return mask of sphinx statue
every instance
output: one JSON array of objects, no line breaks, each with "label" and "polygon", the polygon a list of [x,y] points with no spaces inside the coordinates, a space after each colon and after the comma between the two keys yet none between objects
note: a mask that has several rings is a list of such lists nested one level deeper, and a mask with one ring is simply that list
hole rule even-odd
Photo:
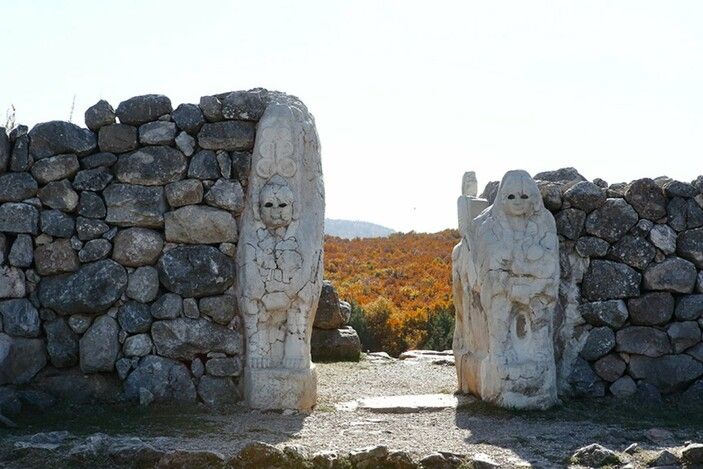
[{"label": "sphinx statue", "polygon": [[247,204],[243,214],[236,258],[239,309],[245,324],[247,353],[244,374],[245,396],[250,407],[264,409],[290,409],[310,411],[316,402],[317,376],[310,354],[310,342],[314,317],[322,286],[324,195],[318,138],[312,118],[303,107],[290,102],[269,104],[259,123],[252,158],[252,171],[247,189]]},{"label": "sphinx statue", "polygon": [[460,199],[460,228],[462,239],[453,252],[453,289],[456,314],[456,325],[453,345],[460,391],[468,392],[502,407],[528,409],[545,409],[558,402],[553,337],[553,324],[559,285],[559,265],[558,242],[554,218],[545,208],[535,181],[524,171],[517,170],[506,173],[500,184],[495,202],[475,216],[476,209],[487,205],[486,201],[469,197],[468,201]]}]

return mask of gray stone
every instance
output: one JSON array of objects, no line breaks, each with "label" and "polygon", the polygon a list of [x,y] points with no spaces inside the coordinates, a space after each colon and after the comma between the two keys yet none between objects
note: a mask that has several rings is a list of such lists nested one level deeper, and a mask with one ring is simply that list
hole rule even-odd
[{"label": "gray stone", "polygon": [[9,138],[6,130],[4,127],[0,127],[0,174],[1,174],[7,171],[10,162],[11,152],[11,146]]},{"label": "gray stone", "polygon": [[613,259],[627,264],[640,270],[645,269],[654,258],[657,250],[648,242],[644,239],[638,236],[624,235],[611,249],[608,256]]},{"label": "gray stone", "polygon": [[682,456],[681,458],[683,462],[689,465],[699,464],[703,464],[703,444],[697,443],[689,443],[681,452]]},{"label": "gray stone", "polygon": [[205,365],[208,375],[223,377],[228,376],[232,377],[241,375],[242,369],[242,361],[240,357],[222,357],[220,358],[213,358],[208,360]]},{"label": "gray stone", "polygon": [[206,120],[210,122],[215,122],[223,120],[222,109],[222,105],[220,101],[217,97],[213,96],[202,96],[199,102],[199,106]]},{"label": "gray stone", "polygon": [[677,302],[674,314],[678,320],[688,321],[691,320],[696,320],[703,315],[703,294],[696,294],[694,295],[687,295],[680,297]]},{"label": "gray stone", "polygon": [[222,114],[225,119],[230,119],[250,121],[257,121],[261,119],[268,103],[266,91],[261,89],[256,89],[252,90],[231,92],[222,98]]},{"label": "gray stone", "polygon": [[124,384],[125,396],[129,399],[139,399],[140,389],[147,389],[154,397],[155,401],[171,402],[176,401],[187,401],[191,402],[196,400],[196,390],[187,367],[181,363],[170,359],[153,355],[149,355],[141,360],[138,366],[127,378]]},{"label": "gray stone", "polygon": [[50,361],[53,366],[57,368],[65,368],[77,365],[79,360],[79,349],[78,338],[74,331],[70,328],[66,320],[62,318],[57,319],[44,323],[44,329],[47,340],[47,349]]},{"label": "gray stone", "polygon": [[703,228],[699,228],[695,229],[689,230],[683,232],[678,235],[676,244],[677,246],[677,254],[686,259],[694,263],[699,269],[703,269]]},{"label": "gray stone", "polygon": [[218,164],[222,177],[228,179],[231,177],[232,169],[232,161],[230,156],[228,152],[224,151],[218,151],[216,154]]},{"label": "gray stone", "polygon": [[123,352],[125,356],[132,357],[142,357],[150,354],[152,350],[152,342],[149,334],[138,334],[128,337],[127,338],[123,346]]},{"label": "gray stone", "polygon": [[34,207],[28,204],[8,202],[0,205],[0,232],[39,234],[39,211]]},{"label": "gray stone", "polygon": [[586,217],[586,213],[581,210],[572,208],[562,210],[556,214],[555,219],[556,223],[557,233],[571,240],[577,240],[582,234]]},{"label": "gray stone", "polygon": [[691,184],[678,181],[672,180],[665,183],[662,187],[664,192],[667,197],[688,197],[686,198],[694,197],[700,192],[696,187]]},{"label": "gray stone", "polygon": [[561,184],[544,181],[537,181],[537,185],[546,208],[551,211],[558,211],[562,206],[562,195]]},{"label": "gray stone", "polygon": [[187,318],[194,319],[199,319],[200,315],[199,307],[196,299],[192,298],[185,298],[183,301],[183,316]]},{"label": "gray stone", "polygon": [[154,318],[159,319],[173,319],[178,317],[181,315],[183,306],[183,300],[179,295],[172,293],[165,293],[151,305],[151,313]]},{"label": "gray stone", "polygon": [[701,330],[696,321],[685,321],[683,322],[673,322],[667,326],[667,334],[668,334],[675,353],[680,353],[695,345],[701,341]]},{"label": "gray stone", "polygon": [[192,157],[188,169],[188,177],[204,180],[217,179],[220,177],[220,172],[216,154],[211,150],[201,150]]},{"label": "gray stone", "polygon": [[638,401],[643,402],[650,404],[662,402],[662,397],[659,389],[655,386],[642,380],[637,384],[637,388],[634,396]]},{"label": "gray stone", "polygon": [[139,140],[141,144],[148,145],[167,145],[173,143],[176,135],[176,126],[173,122],[158,121],[154,122],[149,122],[140,126],[139,129]]},{"label": "gray stone", "polygon": [[595,184],[587,181],[582,181],[577,183],[565,191],[563,195],[564,200],[570,203],[572,207],[583,210],[584,212],[589,213],[603,205],[606,200],[605,192]]},{"label": "gray stone", "polygon": [[4,233],[0,233],[0,265],[3,265],[8,255],[8,249],[9,247],[7,237]]},{"label": "gray stone", "polygon": [[112,180],[113,176],[107,168],[103,167],[79,171],[74,179],[73,184],[74,189],[84,191],[101,191],[105,189]]},{"label": "gray stone", "polygon": [[71,153],[80,156],[88,155],[96,149],[96,141],[95,134],[89,130],[81,128],[76,125],[69,122],[59,121],[51,121],[35,125],[28,134],[30,139],[29,150],[36,160],[54,155]]},{"label": "gray stone", "polygon": [[231,211],[235,213],[240,213],[244,207],[244,194],[241,185],[238,181],[219,179],[215,183],[205,196],[205,202],[209,205]]},{"label": "gray stone", "polygon": [[171,113],[173,109],[169,98],[163,95],[153,94],[145,95],[133,97],[120,103],[117,108],[116,113],[121,123],[132,125],[140,125],[150,121],[154,121],[158,120],[160,116]]},{"label": "gray stone", "polygon": [[574,397],[601,397],[605,395],[605,385],[594,372],[588,362],[581,357],[577,357],[573,364],[571,372],[568,379],[569,387],[569,394]]},{"label": "gray stone", "polygon": [[629,184],[624,196],[626,201],[633,207],[642,218],[646,218],[655,221],[666,216],[666,198],[662,189],[658,186],[654,180],[647,178],[636,180]]},{"label": "gray stone", "polygon": [[159,261],[157,266],[161,283],[167,289],[184,297],[201,297],[222,294],[234,283],[234,261],[212,246],[181,246],[170,250],[163,255]]},{"label": "gray stone", "polygon": [[18,234],[15,240],[12,244],[8,257],[9,264],[16,267],[22,267],[26,268],[30,266],[33,260],[33,244],[32,237],[27,234]]},{"label": "gray stone", "polygon": [[641,275],[630,267],[624,264],[611,261],[601,260],[593,260],[590,265],[588,270],[584,276],[582,284],[582,296],[589,301],[597,301],[613,299],[619,299],[638,296],[641,279]]},{"label": "gray stone", "polygon": [[95,219],[91,219],[79,216],[76,221],[76,230],[79,240],[86,241],[98,238],[109,231],[109,226],[101,220]]},{"label": "gray stone", "polygon": [[677,233],[667,225],[663,224],[658,224],[653,227],[649,234],[649,238],[652,243],[665,254],[673,254],[676,249]]},{"label": "gray stone", "polygon": [[164,185],[181,179],[186,174],[187,159],[179,150],[165,146],[150,146],[120,156],[116,165],[116,175],[119,182],[149,186]]},{"label": "gray stone", "polygon": [[44,340],[36,338],[28,338],[12,337],[4,333],[0,333],[0,385],[9,384],[23,384],[29,382],[46,364],[46,356]]},{"label": "gray stone", "polygon": [[212,352],[222,352],[230,355],[241,354],[243,350],[243,340],[240,334],[236,331],[202,318],[198,319],[177,318],[172,320],[163,320],[154,322],[151,329],[152,339],[159,355],[180,360],[193,360],[196,356]]},{"label": "gray stone", "polygon": [[343,316],[339,306],[339,298],[333,285],[328,281],[324,281],[323,284],[314,321],[313,326],[317,328],[330,330],[342,327],[348,319]]},{"label": "gray stone", "polygon": [[140,226],[150,228],[159,228],[163,226],[163,215],[166,210],[166,204],[163,187],[151,187],[127,184],[112,184],[104,190],[104,196],[107,207],[106,221],[117,226]]},{"label": "gray stone", "polygon": [[149,305],[144,304],[136,301],[128,301],[119,308],[117,317],[120,325],[123,330],[130,334],[145,333],[149,331],[152,323],[152,318]]},{"label": "gray stone", "polygon": [[201,148],[212,150],[241,151],[249,150],[253,149],[256,129],[255,123],[242,121],[223,121],[225,122],[205,123],[198,134],[198,142]]},{"label": "gray stone", "polygon": [[662,292],[657,292],[653,293],[647,293],[639,297],[628,300],[628,307],[631,323],[637,325],[659,325],[667,323],[672,317],[674,309],[674,298],[670,293]]},{"label": "gray stone", "polygon": [[25,288],[25,276],[23,271],[18,268],[6,266],[7,267],[0,266],[0,298],[20,298],[25,296],[26,289]]},{"label": "gray stone", "polygon": [[115,123],[115,113],[111,105],[106,100],[100,100],[94,105],[90,107],[85,111],[85,115],[84,117],[86,125],[89,129],[95,132],[99,130],[102,127]]},{"label": "gray stone", "polygon": [[223,377],[215,377],[207,375],[201,378],[198,387],[198,395],[202,400],[206,404],[213,407],[218,407],[235,404],[241,400],[237,386],[231,378]]},{"label": "gray stone", "polygon": [[672,352],[672,348],[668,336],[664,331],[652,327],[638,326],[630,326],[622,329],[616,332],[616,351],[626,353],[645,355],[649,357],[658,357]]},{"label": "gray stone", "polygon": [[631,396],[637,392],[637,385],[633,379],[629,376],[625,375],[615,381],[610,387],[610,391],[615,397],[620,398]]},{"label": "gray stone", "polygon": [[158,272],[154,267],[148,266],[138,267],[138,268],[130,274],[126,293],[128,297],[140,302],[145,303],[153,301],[157,296],[159,288],[159,281]]},{"label": "gray stone", "polygon": [[619,379],[625,371],[626,367],[626,363],[616,354],[608,354],[599,359],[594,363],[593,368],[598,376],[608,382],[613,382]]},{"label": "gray stone", "polygon": [[232,168],[232,178],[239,180],[243,187],[247,185],[247,184],[251,166],[251,153],[245,152],[231,152]]},{"label": "gray stone", "polygon": [[77,334],[83,334],[90,326],[92,322],[92,318],[89,316],[81,314],[73,314],[68,319],[68,324],[71,329]]},{"label": "gray stone", "polygon": [[655,358],[643,356],[633,356],[630,358],[629,371],[632,377],[636,379],[643,379],[647,382],[655,386],[663,393],[669,393],[683,390],[688,385],[703,375],[703,364],[690,356],[684,354],[682,355],[667,355]]},{"label": "gray stone", "polygon": [[0,202],[20,202],[31,197],[35,196],[38,190],[38,186],[37,182],[29,172],[12,172],[0,175]]},{"label": "gray stone", "polygon": [[618,465],[621,461],[620,457],[613,451],[598,444],[592,444],[579,449],[571,456],[570,461],[571,463],[590,467],[600,467]]},{"label": "gray stone", "polygon": [[190,156],[194,153],[196,145],[196,140],[185,132],[181,132],[175,139],[175,143],[177,148],[186,156]]},{"label": "gray stone", "polygon": [[120,346],[118,338],[119,328],[117,323],[113,318],[108,315],[103,315],[95,319],[93,323],[80,340],[79,346],[80,350],[80,368],[83,373],[112,372],[120,350]]},{"label": "gray stone", "polygon": [[210,244],[226,242],[237,242],[237,224],[232,214],[226,211],[204,206],[189,205],[165,214],[165,236],[167,241],[179,243],[196,244]]},{"label": "gray stone", "polygon": [[561,168],[557,170],[541,172],[534,175],[533,179],[537,180],[555,182],[573,182],[586,181],[586,178],[581,175],[574,167],[567,167],[565,168]]},{"label": "gray stone", "polygon": [[174,208],[189,205],[199,204],[203,198],[203,190],[202,183],[197,179],[186,179],[168,184],[165,188],[165,192],[169,205]]},{"label": "gray stone", "polygon": [[703,225],[703,209],[692,199],[685,199],[678,197],[672,198],[667,207],[667,211],[668,215],[667,222],[672,228],[679,232],[688,229],[698,228]]},{"label": "gray stone", "polygon": [[695,266],[692,263],[680,258],[674,257],[666,259],[662,262],[656,264],[650,265],[644,273],[643,280],[643,285],[645,289],[652,290],[659,290],[668,291],[676,293],[691,293],[695,285],[697,274]]},{"label": "gray stone", "polygon": [[109,403],[123,400],[122,389],[122,384],[115,373],[84,374],[78,366],[59,370],[48,368],[41,371],[32,382],[33,386],[51,394],[62,401],[77,403],[92,403],[96,401]]},{"label": "gray stone", "polygon": [[636,225],[639,219],[637,213],[625,200],[616,198],[610,198],[599,208],[590,213],[586,219],[585,227],[588,234],[602,238],[609,242],[614,243],[632,228]]},{"label": "gray stone", "polygon": [[37,247],[34,253],[35,266],[36,272],[43,276],[47,276],[76,271],[79,267],[79,260],[75,252],[72,248],[69,240],[61,238],[54,241],[48,244]]},{"label": "gray stone", "polygon": [[127,376],[132,368],[131,359],[126,358],[122,358],[116,361],[115,367],[119,378],[122,380],[126,379]]},{"label": "gray stone", "polygon": [[117,160],[117,156],[115,154],[108,152],[100,152],[84,157],[80,160],[80,164],[83,169],[94,169],[100,167],[109,167],[113,165]]},{"label": "gray stone", "polygon": [[580,353],[583,358],[589,361],[594,361],[610,352],[615,346],[615,335],[612,329],[604,326],[593,328],[589,333],[587,339]]},{"label": "gray stone", "polygon": [[0,301],[0,314],[4,328],[4,332],[12,336],[33,338],[39,336],[41,331],[41,324],[39,314],[37,310],[28,299],[23,298],[19,299],[12,299]]},{"label": "gray stone", "polygon": [[584,236],[579,238],[575,246],[576,251],[580,256],[589,258],[594,257],[604,257],[610,247],[608,242],[600,238],[588,236]]},{"label": "gray stone", "polygon": [[64,180],[51,182],[49,183],[38,191],[38,196],[42,203],[48,207],[66,212],[72,212],[77,206],[79,200],[79,196],[73,189],[70,182],[65,179]]},{"label": "gray stone", "polygon": [[79,215],[89,218],[104,218],[106,215],[106,207],[101,197],[94,192],[86,191],[80,193],[79,203],[77,211]]},{"label": "gray stone", "polygon": [[205,372],[205,368],[202,362],[198,357],[191,362],[191,373],[197,378],[199,378],[203,376]]},{"label": "gray stone", "polygon": [[72,154],[64,154],[42,159],[34,163],[30,171],[38,183],[43,184],[50,182],[73,177],[79,169],[79,164],[76,155]]},{"label": "gray stone", "polygon": [[214,321],[220,324],[226,325],[234,318],[238,311],[236,297],[229,295],[220,295],[222,296],[202,297],[199,302],[199,311],[203,314],[209,317]]},{"label": "gray stone", "polygon": [[703,196],[699,195],[696,200],[690,199],[687,201],[686,214],[686,229],[692,229],[697,228],[703,226],[703,202]]},{"label": "gray stone", "polygon": [[[25,134],[15,138],[13,142],[12,154],[10,162],[10,170],[18,172],[23,171],[27,171],[30,169],[33,162],[33,158],[29,153],[29,136]],[[17,127],[26,129],[26,126],[19,126]]]},{"label": "gray stone", "polygon": [[313,360],[320,361],[359,361],[361,352],[361,343],[357,333],[352,327],[342,327],[338,329],[329,330],[313,328],[311,342],[311,352]]},{"label": "gray stone", "polygon": [[111,153],[123,153],[134,150],[138,147],[138,131],[136,127],[123,124],[113,124],[100,128],[98,136],[98,144],[101,151]]},{"label": "gray stone", "polygon": [[203,113],[197,105],[193,104],[180,104],[171,114],[171,116],[176,125],[182,130],[195,136],[205,122],[205,119]]},{"label": "gray stone", "polygon": [[121,297],[127,286],[127,273],[123,267],[111,260],[105,259],[94,263],[86,264],[73,274],[52,277],[42,279],[39,288],[39,298],[43,306],[51,309],[61,314],[74,314],[78,313],[95,314],[105,311],[109,308]]},{"label": "gray stone", "polygon": [[163,247],[163,239],[161,234],[156,231],[138,227],[121,230],[117,233],[114,239],[113,259],[123,265],[130,267],[136,267],[154,264],[160,255]]},{"label": "gray stone", "polygon": [[686,349],[686,353],[692,356],[699,361],[703,362],[703,343],[699,343],[692,347],[687,350]]},{"label": "gray stone", "polygon": [[[5,423],[2,419],[2,417],[14,417],[21,413],[22,407],[22,403],[19,397],[19,393],[10,387],[2,387],[0,390],[0,423]],[[4,129],[0,128],[0,132],[4,132]]]}]

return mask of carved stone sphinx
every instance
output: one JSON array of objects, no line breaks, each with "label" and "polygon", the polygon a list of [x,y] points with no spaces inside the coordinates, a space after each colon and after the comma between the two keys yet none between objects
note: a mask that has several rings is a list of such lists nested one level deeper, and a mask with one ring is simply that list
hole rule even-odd
[{"label": "carved stone sphinx", "polygon": [[324,195],[318,138],[312,117],[299,103],[284,102],[268,106],[258,126],[252,162],[252,173],[248,184],[247,205],[243,214],[237,256],[238,299],[246,330],[247,359],[244,376],[246,401],[252,408],[310,410],[316,403],[317,376],[310,354],[310,341],[314,317],[322,285],[322,248],[324,209]]},{"label": "carved stone sphinx", "polygon": [[500,184],[494,204],[487,208],[487,201],[475,198],[473,189],[459,198],[459,223],[462,239],[453,252],[453,290],[456,313],[456,322],[453,347],[460,391],[471,393],[503,407],[518,408],[546,408],[558,402],[553,337],[553,319],[557,301],[559,281],[558,241],[554,219],[544,206],[537,186],[527,172],[517,170],[507,172]]}]

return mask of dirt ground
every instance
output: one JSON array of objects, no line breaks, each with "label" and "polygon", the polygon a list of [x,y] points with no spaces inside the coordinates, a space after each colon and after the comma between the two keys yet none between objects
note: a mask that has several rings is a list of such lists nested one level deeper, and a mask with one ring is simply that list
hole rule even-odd
[{"label": "dirt ground", "polygon": [[703,406],[685,407],[673,402],[650,406],[635,402],[606,399],[568,402],[557,408],[542,412],[517,412],[498,409],[477,401],[463,404],[456,409],[402,413],[339,410],[340,404],[366,397],[393,395],[452,393],[456,382],[454,366],[433,364],[424,360],[370,360],[366,358],[358,363],[339,363],[319,364],[319,405],[312,415],[252,411],[239,407],[224,413],[212,414],[199,407],[82,406],[57,407],[47,412],[24,414],[17,419],[18,429],[0,429],[0,464],[20,442],[37,433],[53,431],[67,431],[77,441],[98,432],[118,437],[138,437],[160,449],[212,450],[230,456],[250,441],[260,441],[280,446],[301,445],[313,451],[330,450],[342,452],[374,445],[386,445],[389,449],[406,451],[418,459],[437,450],[468,455],[484,452],[505,467],[565,467],[565,462],[575,449],[595,442],[616,451],[620,451],[637,442],[639,450],[629,457],[632,467],[641,467],[658,450],[666,447],[677,453],[687,441],[703,441]]}]

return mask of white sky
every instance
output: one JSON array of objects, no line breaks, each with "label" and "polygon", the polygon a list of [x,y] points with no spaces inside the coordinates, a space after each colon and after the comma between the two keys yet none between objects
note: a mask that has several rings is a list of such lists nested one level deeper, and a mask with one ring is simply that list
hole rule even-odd
[{"label": "white sky", "polygon": [[30,125],[47,120],[68,119],[74,93],[77,101],[73,121],[83,126],[83,111],[102,97],[114,106],[131,95],[165,93],[174,103],[197,102],[201,95],[260,86],[298,95],[316,116],[322,142],[328,217],[372,221],[398,230],[435,231],[456,225],[455,202],[464,170],[476,170],[481,190],[486,181],[500,178],[507,169],[522,168],[532,172],[574,165],[588,178],[601,177],[611,182],[663,175],[689,181],[703,171],[703,1],[456,1],[188,1],[0,1],[0,110],[16,105],[18,122]]}]

